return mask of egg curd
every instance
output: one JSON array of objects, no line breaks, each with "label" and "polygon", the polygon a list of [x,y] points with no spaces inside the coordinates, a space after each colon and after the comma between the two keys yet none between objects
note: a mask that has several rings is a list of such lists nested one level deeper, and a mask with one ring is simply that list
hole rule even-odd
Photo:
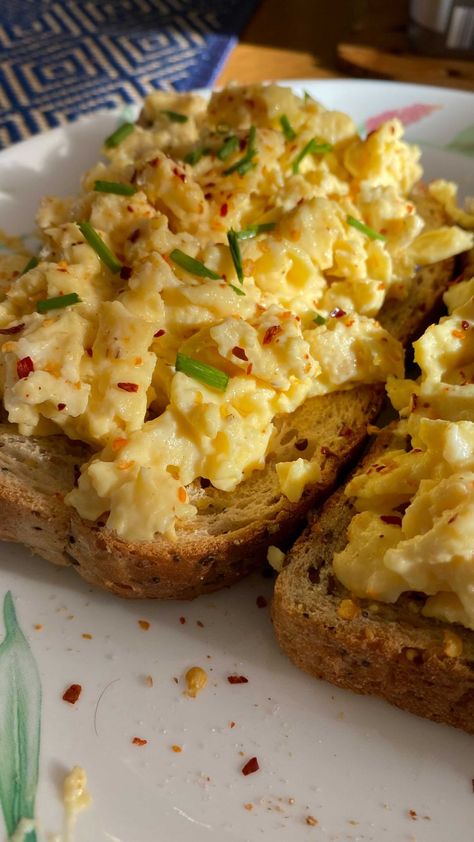
[{"label": "egg curd", "polygon": [[341,582],[355,595],[394,603],[404,591],[416,591],[429,595],[422,611],[424,615],[474,628],[474,282],[473,278],[451,287],[444,296],[450,314],[428,330],[414,345],[416,361],[422,370],[418,381],[390,379],[387,387],[392,403],[403,415],[398,432],[412,442],[410,448],[386,451],[362,473],[355,476],[347,486],[346,493],[355,497],[357,511],[349,527],[347,547],[334,557],[334,570]]},{"label": "egg curd", "polygon": [[[386,299],[405,295],[416,266],[436,262],[469,248],[473,237],[454,224],[427,231],[409,195],[421,174],[419,149],[402,141],[402,124],[393,119],[363,139],[350,117],[274,85],[229,89],[213,94],[208,104],[199,96],[155,93],[147,98],[138,125],[125,124],[104,143],[106,159],[85,175],[80,194],[70,199],[48,198],[41,203],[37,219],[43,241],[38,263],[17,255],[4,256],[0,263],[1,384],[7,417],[24,436],[61,433],[88,442],[95,451],[66,500],[86,519],[105,518],[109,528],[128,540],[151,539],[156,532],[174,537],[176,521],[195,514],[187,487],[201,477],[222,491],[231,491],[254,470],[263,469],[276,415],[292,412],[309,397],[402,375],[402,348],[374,319]],[[275,465],[283,493],[296,502],[307,483],[317,480],[318,467],[303,459]]]}]

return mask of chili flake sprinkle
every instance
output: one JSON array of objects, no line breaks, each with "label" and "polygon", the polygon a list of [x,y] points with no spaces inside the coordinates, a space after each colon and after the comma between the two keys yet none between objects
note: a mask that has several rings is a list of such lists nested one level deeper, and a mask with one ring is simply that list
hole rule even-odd
[{"label": "chili flake sprinkle", "polygon": [[263,345],[271,343],[275,337],[277,337],[282,331],[282,327],[279,325],[273,325],[266,330],[263,339]]},{"label": "chili flake sprinkle", "polygon": [[248,362],[248,358],[244,349],[238,346],[236,346],[232,348],[232,354],[242,361]]},{"label": "chili flake sprinkle", "polygon": [[244,776],[254,773],[260,769],[258,761],[256,757],[252,757],[243,766],[241,771]]},{"label": "chili flake sprinkle", "polygon": [[150,627],[150,622],[145,620],[140,619],[136,622],[138,622],[139,627],[143,630],[147,631]]},{"label": "chili flake sprinkle", "polygon": [[143,746],[147,744],[149,742],[145,739],[143,739],[138,737],[134,737],[132,740],[132,744],[138,746]]},{"label": "chili flake sprinkle", "polygon": [[125,391],[133,393],[137,392],[139,388],[138,384],[134,383],[124,382],[118,382],[117,384],[118,388],[119,388]]},{"label": "chili flake sprinkle", "polygon": [[17,361],[16,370],[17,368],[17,375],[19,379],[26,379],[34,370],[34,364],[31,358],[28,356]]},{"label": "chili flake sprinkle", "polygon": [[0,335],[14,335],[20,332],[24,329],[25,325],[25,323],[19,323],[19,324],[11,326],[11,327],[0,329]]},{"label": "chili flake sprinkle", "polygon": [[78,700],[81,694],[82,690],[82,686],[78,684],[71,684],[64,693],[62,697],[63,700],[71,704],[75,704]]},{"label": "chili flake sprinkle", "polygon": [[242,675],[238,675],[234,674],[228,676],[227,679],[230,684],[241,684],[248,683],[248,678]]}]

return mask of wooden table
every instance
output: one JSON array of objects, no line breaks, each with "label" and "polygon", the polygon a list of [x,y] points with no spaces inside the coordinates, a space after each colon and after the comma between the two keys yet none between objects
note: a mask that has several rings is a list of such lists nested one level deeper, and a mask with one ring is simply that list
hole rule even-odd
[{"label": "wooden table", "polygon": [[420,56],[414,52],[407,33],[408,15],[408,0],[262,0],[228,60],[218,80],[218,85],[233,81],[245,83],[284,78],[329,78],[339,76],[373,77],[461,88],[474,91],[474,61]]}]

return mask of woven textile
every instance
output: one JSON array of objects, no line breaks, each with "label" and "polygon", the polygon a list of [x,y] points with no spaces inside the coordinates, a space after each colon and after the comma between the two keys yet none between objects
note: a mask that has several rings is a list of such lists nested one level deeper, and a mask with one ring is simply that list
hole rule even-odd
[{"label": "woven textile", "polygon": [[257,0],[109,0],[0,0],[0,148],[34,133],[73,119],[100,108],[117,106],[138,101],[155,88],[187,90],[208,85],[215,79],[224,60],[255,5]]}]

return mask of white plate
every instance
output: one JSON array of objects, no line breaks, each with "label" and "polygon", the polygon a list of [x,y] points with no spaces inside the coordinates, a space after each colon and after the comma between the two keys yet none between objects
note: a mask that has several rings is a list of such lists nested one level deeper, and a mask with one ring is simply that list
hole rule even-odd
[{"label": "white plate", "polygon": [[[473,744],[467,735],[408,715],[374,699],[357,697],[299,673],[280,652],[273,637],[268,609],[255,606],[258,594],[270,596],[273,584],[257,575],[229,590],[188,603],[127,602],[88,587],[71,569],[59,569],[29,555],[22,548],[1,544],[0,597],[10,588],[20,621],[40,670],[43,696],[39,785],[35,804],[43,838],[62,827],[60,784],[66,770],[76,763],[86,768],[94,803],[79,819],[75,842],[211,842],[256,842],[261,839],[375,840],[379,842],[471,842],[473,835]],[[434,107],[404,110],[408,137],[422,143],[427,175],[456,179],[466,193],[474,193],[474,150],[474,97],[464,92],[382,82],[337,80],[292,82],[329,106],[349,111],[362,128],[374,114],[415,105]],[[80,173],[96,160],[102,138],[116,125],[117,114],[104,113],[21,143],[0,154],[0,227],[22,236],[31,230],[37,200],[45,193],[65,194],[77,188]],[[192,664],[207,668],[211,681],[195,701],[183,696],[183,674]],[[62,701],[62,693],[72,683],[82,684],[82,696],[74,706]],[[240,772],[244,761],[257,755],[261,770],[245,778]],[[248,676],[248,684],[229,685],[226,677],[233,672]],[[144,747],[131,744],[134,736],[149,740]],[[139,619],[150,621],[149,631],[140,629]],[[306,817],[315,816],[318,826],[307,825]],[[153,676],[153,688],[144,682],[147,675]]]}]

